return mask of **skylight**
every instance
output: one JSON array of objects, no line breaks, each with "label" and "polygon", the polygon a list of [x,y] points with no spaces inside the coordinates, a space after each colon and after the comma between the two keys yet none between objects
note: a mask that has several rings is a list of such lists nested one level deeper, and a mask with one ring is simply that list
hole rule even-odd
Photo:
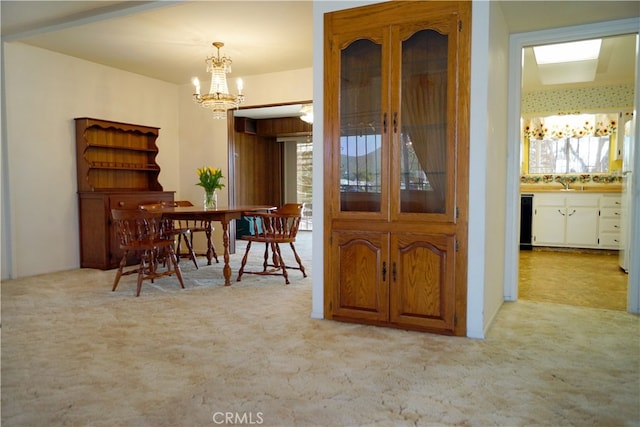
[{"label": "skylight", "polygon": [[598,58],[602,39],[595,39],[593,40],[588,40],[573,42],[539,46],[533,47],[534,52],[537,64],[549,64],[593,60]]}]

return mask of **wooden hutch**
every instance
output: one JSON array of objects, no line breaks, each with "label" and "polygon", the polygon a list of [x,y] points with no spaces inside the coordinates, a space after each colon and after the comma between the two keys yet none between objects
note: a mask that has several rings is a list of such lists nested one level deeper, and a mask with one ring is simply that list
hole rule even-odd
[{"label": "wooden hutch", "polygon": [[122,255],[113,230],[110,212],[112,208],[135,209],[141,203],[172,201],[174,196],[173,191],[164,191],[158,180],[160,169],[156,162],[158,151],[156,143],[160,128],[115,122],[84,117],[75,119],[76,130],[77,168],[77,181],[79,200],[80,247],[81,268],[109,269],[117,267]]},{"label": "wooden hutch", "polygon": [[466,335],[466,286],[468,199],[469,95],[471,3],[455,1],[431,1],[411,2],[391,1],[325,14],[325,85],[324,104],[325,208],[324,213],[325,317],[329,319],[432,332],[447,335]]}]

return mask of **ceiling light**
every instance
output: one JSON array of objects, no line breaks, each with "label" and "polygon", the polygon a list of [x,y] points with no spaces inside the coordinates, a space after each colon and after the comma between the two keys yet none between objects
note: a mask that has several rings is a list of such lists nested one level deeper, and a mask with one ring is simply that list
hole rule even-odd
[{"label": "ceiling light", "polygon": [[221,119],[227,117],[227,110],[237,108],[244,100],[244,95],[242,94],[243,84],[241,79],[237,80],[238,95],[234,95],[230,94],[228,89],[226,75],[231,72],[231,66],[232,60],[226,56],[220,56],[220,48],[225,45],[221,42],[214,42],[213,46],[217,48],[217,56],[210,56],[205,59],[207,66],[206,71],[211,73],[211,81],[209,93],[205,94],[200,94],[200,84],[197,76],[192,80],[195,87],[194,101],[198,103],[203,107],[212,110],[214,118]]},{"label": "ceiling light", "polygon": [[539,46],[533,47],[534,52],[537,64],[547,64],[571,62],[589,60],[593,60],[598,58],[602,40],[600,39],[588,40],[573,42]]},{"label": "ceiling light", "polygon": [[311,104],[306,104],[302,106],[300,111],[301,115],[300,119],[307,123],[312,124],[313,122],[313,105]]}]

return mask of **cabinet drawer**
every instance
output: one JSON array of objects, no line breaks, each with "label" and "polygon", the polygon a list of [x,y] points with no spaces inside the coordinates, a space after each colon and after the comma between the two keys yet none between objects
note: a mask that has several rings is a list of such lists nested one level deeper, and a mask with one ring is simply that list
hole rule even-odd
[{"label": "cabinet drawer", "polygon": [[598,207],[599,200],[596,195],[572,195],[567,195],[567,207]]},{"label": "cabinet drawer", "polygon": [[620,220],[615,218],[601,218],[599,224],[600,230],[598,230],[602,233],[603,232],[619,232],[620,230]]},{"label": "cabinet drawer", "polygon": [[608,207],[610,208],[601,208],[600,211],[600,216],[606,218],[618,218],[618,220],[621,216],[621,210],[618,206],[618,208],[612,207]]},{"label": "cabinet drawer", "polygon": [[621,196],[617,194],[615,195],[602,195],[600,199],[600,206],[603,208],[609,207],[614,208],[618,208],[618,210],[621,206]]},{"label": "cabinet drawer", "polygon": [[543,195],[536,194],[534,197],[534,207],[542,206],[563,207],[565,206],[565,198],[551,195]]},{"label": "cabinet drawer", "polygon": [[619,233],[606,233],[599,236],[599,246],[614,249],[619,249],[620,245],[620,237]]},{"label": "cabinet drawer", "polygon": [[164,201],[173,201],[173,193],[166,193],[160,192],[158,193],[125,194],[119,195],[111,195],[109,201],[110,209],[137,209],[139,204],[148,203],[158,203]]}]

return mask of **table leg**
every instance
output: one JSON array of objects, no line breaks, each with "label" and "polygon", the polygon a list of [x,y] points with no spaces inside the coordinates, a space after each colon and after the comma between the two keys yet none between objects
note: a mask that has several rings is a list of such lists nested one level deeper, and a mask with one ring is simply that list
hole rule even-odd
[{"label": "table leg", "polygon": [[224,258],[223,274],[225,279],[225,286],[230,286],[231,269],[229,265],[230,256],[229,255],[229,233],[228,226],[229,226],[228,222],[222,221],[222,230]]}]

